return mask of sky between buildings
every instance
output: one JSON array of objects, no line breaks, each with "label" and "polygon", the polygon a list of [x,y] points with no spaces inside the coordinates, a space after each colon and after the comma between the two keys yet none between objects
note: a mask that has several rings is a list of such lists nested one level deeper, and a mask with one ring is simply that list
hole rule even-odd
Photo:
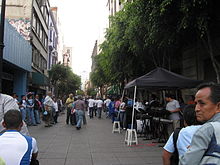
[{"label": "sky between buildings", "polygon": [[73,51],[72,64],[73,72],[77,74],[77,75],[81,75],[82,79],[88,78],[89,73],[91,70],[91,57],[93,48],[96,40],[100,40],[104,37],[104,33],[107,26],[108,19],[108,15],[107,0],[50,0],[51,7],[56,6],[58,7],[58,12],[61,24],[62,24],[62,29],[64,37],[64,42],[66,46],[71,46]]}]

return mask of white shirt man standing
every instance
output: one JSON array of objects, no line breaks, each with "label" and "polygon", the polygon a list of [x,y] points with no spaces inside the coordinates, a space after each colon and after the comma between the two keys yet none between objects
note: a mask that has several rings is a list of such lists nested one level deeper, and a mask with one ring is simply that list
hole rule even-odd
[{"label": "white shirt man standing", "polygon": [[180,106],[178,101],[174,99],[172,95],[168,94],[166,94],[165,97],[166,101],[168,102],[166,106],[166,110],[168,110],[171,114],[169,115],[169,119],[172,120],[173,120],[173,128],[170,128],[169,126],[168,131],[169,136],[176,128],[180,127],[180,115],[179,117]]}]

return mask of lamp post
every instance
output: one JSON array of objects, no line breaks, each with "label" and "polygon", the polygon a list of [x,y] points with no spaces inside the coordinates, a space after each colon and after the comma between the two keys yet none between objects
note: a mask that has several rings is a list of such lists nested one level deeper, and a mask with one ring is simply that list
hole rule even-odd
[{"label": "lamp post", "polygon": [[0,26],[0,92],[2,92],[2,86],[3,70],[2,72],[3,68],[3,57],[4,41],[4,32],[5,16],[5,10],[6,0],[2,0],[1,5],[1,11]]}]

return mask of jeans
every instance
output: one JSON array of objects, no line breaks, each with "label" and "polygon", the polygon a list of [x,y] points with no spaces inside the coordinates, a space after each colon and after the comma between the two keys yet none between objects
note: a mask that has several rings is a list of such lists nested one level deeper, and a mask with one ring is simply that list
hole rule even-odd
[{"label": "jeans", "polygon": [[27,123],[28,121],[28,125],[36,125],[36,122],[34,114],[34,109],[32,108],[27,108],[28,119]]},{"label": "jeans", "polygon": [[100,106],[98,109],[97,107],[98,114],[98,118],[101,118],[102,110],[102,108]]},{"label": "jeans", "polygon": [[22,116],[22,120],[26,122],[26,108],[21,108],[23,109],[20,109]]},{"label": "jeans", "polygon": [[126,124],[125,125],[125,120],[126,114],[125,116],[125,111],[120,111],[119,114],[120,112],[119,117],[120,117],[119,121],[120,119],[120,124],[122,128],[125,128]]},{"label": "jeans", "polygon": [[89,107],[89,114],[90,118],[93,118],[93,115],[94,107]]},{"label": "jeans", "polygon": [[40,120],[39,110],[34,110],[35,119],[37,124],[40,124],[41,123]]},{"label": "jeans", "polygon": [[76,116],[77,126],[79,129],[81,126],[81,124],[83,120],[84,112],[81,110],[76,110],[75,114],[76,112]]}]

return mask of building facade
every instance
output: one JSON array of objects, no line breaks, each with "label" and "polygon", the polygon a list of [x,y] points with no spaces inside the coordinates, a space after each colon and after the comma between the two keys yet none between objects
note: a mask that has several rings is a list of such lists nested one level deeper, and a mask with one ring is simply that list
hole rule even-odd
[{"label": "building facade", "polygon": [[5,15],[9,22],[17,31],[24,39],[30,43],[32,48],[30,56],[31,56],[31,70],[28,76],[28,91],[30,91],[41,94],[45,94],[48,83],[47,67],[49,51],[48,43],[49,25],[49,21],[50,5],[48,0],[21,0],[17,1],[11,0],[6,0],[6,13]]},{"label": "building facade", "polygon": [[57,49],[58,41],[58,31],[56,21],[57,23],[56,17],[53,15],[56,15],[56,10],[53,9],[55,8],[51,8],[50,10],[49,17],[49,42],[48,59],[48,65],[47,69],[50,70],[53,65],[57,64],[58,58],[58,53]]},{"label": "building facade", "polygon": [[3,59],[3,67],[2,84],[2,93],[10,94],[15,93],[19,96],[26,94],[27,89],[28,77],[30,71],[31,73],[31,60],[32,48],[29,42],[24,39],[8,21],[9,20],[5,20],[5,27],[4,42],[5,48],[4,46]]}]

